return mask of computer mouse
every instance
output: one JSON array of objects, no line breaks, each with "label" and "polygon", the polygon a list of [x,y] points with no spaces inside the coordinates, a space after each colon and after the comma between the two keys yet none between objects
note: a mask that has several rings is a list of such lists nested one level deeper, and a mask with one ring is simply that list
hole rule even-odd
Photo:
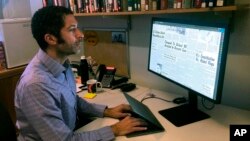
[{"label": "computer mouse", "polygon": [[131,91],[136,88],[136,84],[132,83],[125,83],[127,84],[123,84],[120,89],[121,89],[122,92],[127,92]]},{"label": "computer mouse", "polygon": [[179,98],[175,98],[173,101],[173,103],[178,104],[185,103],[187,101],[185,97],[177,97]]}]

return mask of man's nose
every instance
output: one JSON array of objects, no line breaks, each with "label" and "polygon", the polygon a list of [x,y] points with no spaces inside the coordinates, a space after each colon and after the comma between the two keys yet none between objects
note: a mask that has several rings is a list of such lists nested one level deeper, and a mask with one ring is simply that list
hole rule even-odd
[{"label": "man's nose", "polygon": [[82,41],[84,39],[84,35],[82,31],[79,29],[77,29],[78,33],[77,31],[77,38],[81,39]]}]

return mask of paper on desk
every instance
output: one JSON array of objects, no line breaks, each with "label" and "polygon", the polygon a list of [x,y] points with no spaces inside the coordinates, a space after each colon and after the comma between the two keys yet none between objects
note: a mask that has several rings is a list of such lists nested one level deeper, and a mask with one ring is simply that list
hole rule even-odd
[{"label": "paper on desk", "polygon": [[92,99],[97,95],[94,93],[86,93],[83,97],[85,98]]},{"label": "paper on desk", "polygon": [[79,88],[83,86],[83,85],[79,83],[76,83],[76,91],[77,93],[81,91],[83,90]]}]

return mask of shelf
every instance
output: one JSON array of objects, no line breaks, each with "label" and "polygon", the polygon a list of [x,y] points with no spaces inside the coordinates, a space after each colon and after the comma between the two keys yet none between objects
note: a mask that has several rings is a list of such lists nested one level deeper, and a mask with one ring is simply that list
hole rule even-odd
[{"label": "shelf", "polygon": [[0,80],[6,78],[19,74],[21,74],[24,70],[26,67],[27,66],[22,66],[14,68],[10,69],[7,69],[0,71]]},{"label": "shelf", "polygon": [[162,14],[166,14],[183,13],[191,13],[208,12],[212,12],[229,11],[233,11],[237,10],[237,7],[235,6],[224,6],[222,7],[203,8],[199,8],[181,9],[171,9],[163,10],[145,11],[140,11],[122,12],[107,12],[89,13],[76,13],[73,15],[78,16],[83,16],[81,17],[88,16],[118,16],[135,15],[147,15]]}]

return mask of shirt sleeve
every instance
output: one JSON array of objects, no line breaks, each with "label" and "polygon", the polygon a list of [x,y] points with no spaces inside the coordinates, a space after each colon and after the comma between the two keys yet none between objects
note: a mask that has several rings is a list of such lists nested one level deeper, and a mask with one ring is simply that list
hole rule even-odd
[{"label": "shirt sleeve", "polygon": [[104,115],[104,111],[107,107],[106,105],[102,105],[93,103],[90,103],[78,96],[77,97],[77,105],[78,111],[83,112],[81,113],[85,113],[91,116],[98,117],[103,117]]},{"label": "shirt sleeve", "polygon": [[[37,85],[30,85],[23,90],[24,95],[21,100],[22,109],[25,117],[29,120],[27,121],[33,128],[32,130],[37,133],[42,140],[47,141],[51,140],[56,141],[73,140],[96,141],[108,141],[114,139],[114,135],[112,131],[111,127],[107,126],[93,131],[83,132],[79,133],[75,132],[66,125],[63,119],[62,113],[60,107],[60,98],[55,96],[43,86]],[[102,116],[105,106],[98,105],[85,102],[81,100],[79,104],[81,109],[91,113],[98,116]],[[21,131],[21,136],[24,132],[26,131]]]}]

